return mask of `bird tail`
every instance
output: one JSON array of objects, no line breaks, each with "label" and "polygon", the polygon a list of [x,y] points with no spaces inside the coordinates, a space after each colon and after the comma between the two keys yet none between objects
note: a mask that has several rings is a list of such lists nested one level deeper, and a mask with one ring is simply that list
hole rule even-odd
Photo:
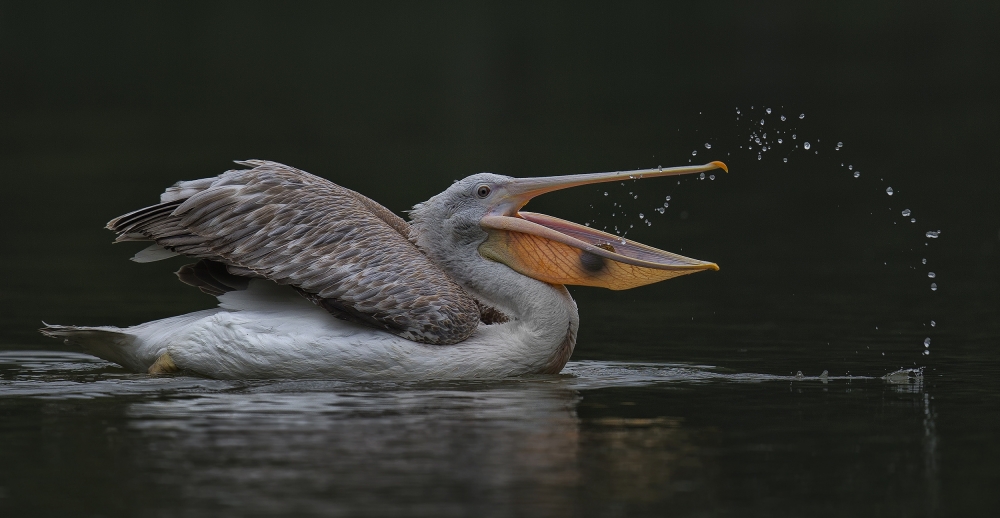
[{"label": "bird tail", "polygon": [[46,336],[57,339],[61,339],[67,344],[80,346],[93,355],[108,361],[114,362],[127,368],[145,370],[143,365],[132,365],[138,363],[133,351],[136,337],[119,328],[109,326],[93,327],[53,325],[46,324],[39,331]]}]

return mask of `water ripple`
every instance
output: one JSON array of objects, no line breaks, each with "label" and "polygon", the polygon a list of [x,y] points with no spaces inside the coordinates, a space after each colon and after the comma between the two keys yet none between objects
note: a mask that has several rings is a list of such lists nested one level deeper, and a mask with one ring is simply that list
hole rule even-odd
[{"label": "water ripple", "polygon": [[502,386],[556,385],[565,389],[578,390],[672,384],[722,382],[727,383],[755,383],[781,381],[821,381],[861,379],[857,377],[826,377],[788,376],[753,373],[725,372],[713,366],[701,365],[583,360],[570,362],[560,375],[528,376],[505,380],[440,381],[410,382],[357,382],[334,380],[262,380],[228,381],[185,376],[156,377],[126,372],[112,363],[79,353],[50,351],[0,351],[0,396],[69,399],[154,394],[203,394],[225,392],[236,392],[249,395],[291,393],[329,393],[335,391],[374,391],[398,389],[420,389],[440,391],[459,390],[465,391]]}]

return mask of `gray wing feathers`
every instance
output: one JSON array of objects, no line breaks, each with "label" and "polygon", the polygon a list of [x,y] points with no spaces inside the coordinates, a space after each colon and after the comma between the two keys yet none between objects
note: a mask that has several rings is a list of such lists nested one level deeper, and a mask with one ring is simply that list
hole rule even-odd
[{"label": "gray wing feathers", "polygon": [[346,313],[415,341],[437,344],[457,343],[467,338],[477,327],[480,315],[473,299],[408,240],[409,224],[371,199],[318,177],[275,162],[252,160],[239,163],[253,168],[229,171],[215,178],[180,182],[161,195],[161,203],[114,219],[107,226],[119,234],[118,240],[151,239],[167,251],[223,263],[231,274],[262,277],[295,287],[312,300],[340,317]]},{"label": "gray wing feathers", "polygon": [[348,191],[360,202],[375,215],[403,236],[409,239],[410,225],[404,220],[397,216],[380,204],[361,194],[354,191]]},{"label": "gray wing feathers", "polygon": [[165,191],[160,198],[161,203],[165,203],[173,201],[183,200],[190,197],[200,191],[209,188],[217,178],[209,178],[190,181],[179,181]]}]

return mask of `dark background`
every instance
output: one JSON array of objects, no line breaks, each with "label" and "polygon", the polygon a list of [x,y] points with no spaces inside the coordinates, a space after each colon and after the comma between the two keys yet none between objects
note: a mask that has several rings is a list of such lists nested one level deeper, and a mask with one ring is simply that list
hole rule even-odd
[{"label": "dark background", "polygon": [[[671,209],[628,234],[644,243],[719,263],[723,269],[625,292],[574,289],[584,321],[576,357],[702,361],[735,368],[784,373],[803,367],[879,375],[915,363],[945,369],[974,364],[996,368],[1000,305],[1000,187],[995,156],[998,139],[997,3],[913,2],[770,3],[704,2],[521,4],[509,2],[318,4],[0,2],[0,174],[3,178],[2,348],[62,347],[34,333],[40,322],[128,325],[214,304],[169,276],[181,261],[139,265],[127,261],[137,246],[109,246],[112,235],[101,227],[112,217],[151,203],[173,181],[219,175],[234,159],[263,158],[294,165],[370,196],[398,213],[446,188],[452,180],[480,171],[532,176],[676,165],[722,158],[733,171],[713,182],[649,180],[635,186],[642,199],[629,201],[621,185],[607,198],[591,187],[545,196],[528,208],[579,221],[639,223],[635,216],[672,194]],[[821,140],[820,155],[771,150],[759,162],[745,147],[764,107],[774,108],[767,125]],[[627,203],[628,220],[608,216],[612,201]],[[921,356],[923,337],[933,337],[932,356]],[[864,175],[855,180],[839,162],[854,164]],[[935,271],[940,289],[931,293],[926,271]],[[910,225],[898,213],[911,208],[919,222]],[[942,230],[938,240],[923,238],[926,230]]]},{"label": "dark background", "polygon": [[[0,355],[0,391],[0,507],[28,516],[172,514],[236,517],[294,508],[293,513],[385,515],[405,504],[428,515],[535,514],[554,502],[565,515],[997,515],[1000,345],[1000,176],[995,155],[1000,138],[998,2],[931,2],[383,3],[122,2],[0,2]],[[559,388],[589,379],[496,382],[497,390],[468,385],[360,389],[335,383],[290,385],[134,376],[28,351],[70,349],[35,332],[40,323],[128,325],[212,306],[214,301],[171,276],[183,260],[140,265],[127,261],[140,245],[111,245],[108,219],[151,203],[173,181],[215,176],[247,157],[282,161],[364,193],[398,213],[446,188],[453,180],[482,170],[522,177],[726,161],[732,171],[711,181],[660,179],[552,193],[527,208],[599,227],[636,225],[629,238],[721,265],[721,269],[623,292],[573,288],[583,320],[574,359],[613,360],[608,368],[654,361],[704,364],[757,382],[673,383],[589,390]],[[921,380],[759,381],[761,374],[881,375],[902,367],[927,367]],[[762,131],[785,141],[760,156],[746,148]],[[549,459],[578,479],[549,481]],[[673,199],[663,215],[651,212],[668,194]],[[652,419],[653,426],[630,426],[626,418]],[[793,146],[809,140],[817,154]]]}]

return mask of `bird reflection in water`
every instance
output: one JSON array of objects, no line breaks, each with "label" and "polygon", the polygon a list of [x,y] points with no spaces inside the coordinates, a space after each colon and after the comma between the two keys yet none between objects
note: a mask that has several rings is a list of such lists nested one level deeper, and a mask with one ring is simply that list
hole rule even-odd
[{"label": "bird reflection in water", "polygon": [[[601,491],[622,501],[662,501],[675,465],[691,465],[690,446],[676,419],[600,419],[583,424],[576,411],[581,394],[563,382],[491,382],[476,386],[412,386],[402,390],[350,390],[326,382],[274,384],[237,393],[204,394],[197,397],[135,403],[128,410],[133,427],[142,432],[150,461],[169,479],[160,481],[177,490],[179,500],[199,509],[238,501],[241,507],[275,511],[294,508],[312,512],[330,511],[330,507],[387,515],[423,510],[428,514],[450,515],[489,511],[491,503],[506,502],[515,508],[557,516],[579,515],[582,478],[607,481]],[[581,458],[581,447],[599,453]]]}]

